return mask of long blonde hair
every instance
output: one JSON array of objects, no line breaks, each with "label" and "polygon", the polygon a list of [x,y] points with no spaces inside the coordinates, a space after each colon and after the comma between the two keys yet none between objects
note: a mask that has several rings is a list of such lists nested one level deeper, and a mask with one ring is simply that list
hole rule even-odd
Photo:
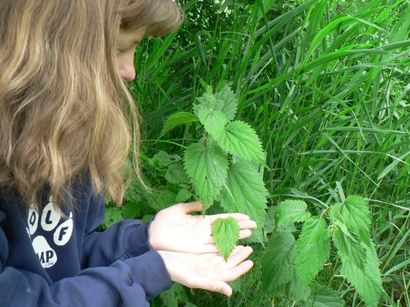
[{"label": "long blonde hair", "polygon": [[78,0],[73,1],[63,0],[54,1],[40,0],[1,0],[0,5],[0,187],[17,189],[27,206],[38,203],[38,194],[47,186],[50,190],[54,204],[59,205],[68,199],[72,200],[71,186],[87,174],[96,193],[103,191],[117,204],[121,204],[128,179],[125,173],[127,161],[130,154],[135,176],[142,178],[138,162],[139,132],[139,118],[135,102],[130,95],[116,68],[117,41],[120,31],[132,31],[145,27],[147,35],[164,35],[176,29],[182,21],[181,8],[172,0]]}]

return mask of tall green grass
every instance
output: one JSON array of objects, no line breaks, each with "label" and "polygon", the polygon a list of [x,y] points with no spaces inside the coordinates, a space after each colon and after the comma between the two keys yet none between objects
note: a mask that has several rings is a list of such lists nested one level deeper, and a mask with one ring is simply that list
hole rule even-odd
[{"label": "tall green grass", "polygon": [[[410,3],[405,0],[382,1],[378,0],[343,1],[319,0],[297,1],[223,1],[218,5],[214,1],[182,0],[187,16],[186,24],[176,33],[163,39],[148,39],[140,47],[136,56],[139,77],[132,85],[132,90],[137,98],[143,119],[143,161],[151,184],[161,183],[159,176],[148,162],[153,155],[162,150],[175,155],[198,134],[192,126],[180,127],[159,138],[164,119],[178,111],[191,111],[195,98],[203,93],[205,83],[217,88],[227,81],[238,95],[238,118],[243,118],[255,128],[262,140],[267,156],[268,167],[264,170],[264,178],[270,194],[270,207],[285,198],[301,198],[309,202],[310,210],[319,212],[331,203],[338,202],[346,195],[360,194],[370,201],[373,218],[373,236],[379,258],[385,292],[381,305],[386,306],[410,306],[410,35]],[[256,265],[252,272],[236,284],[237,294],[231,299],[203,292],[188,292],[186,299],[199,306],[246,306],[295,305],[291,300],[263,297],[260,288],[260,268]],[[339,273],[339,259],[334,255],[318,278],[321,282],[338,291],[348,306],[364,306],[357,294]],[[263,247],[255,247],[255,264],[264,253]]]}]

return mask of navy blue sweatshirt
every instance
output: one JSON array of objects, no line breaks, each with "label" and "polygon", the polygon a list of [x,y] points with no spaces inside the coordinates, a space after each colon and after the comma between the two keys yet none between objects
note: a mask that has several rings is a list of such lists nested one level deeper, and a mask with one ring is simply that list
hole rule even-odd
[{"label": "navy blue sweatshirt", "polygon": [[72,307],[91,306],[107,307],[122,306],[149,306],[148,300],[172,286],[170,276],[160,255],[148,246],[148,225],[136,220],[126,220],[112,226],[102,233],[94,231],[102,222],[104,214],[104,201],[102,196],[91,193],[90,187],[79,189],[75,195],[76,205],[72,210],[62,208],[63,214],[54,208],[51,199],[46,199],[40,213],[32,209],[28,210],[19,202],[17,197],[9,197],[0,189],[0,307],[51,306],[68,306]]}]

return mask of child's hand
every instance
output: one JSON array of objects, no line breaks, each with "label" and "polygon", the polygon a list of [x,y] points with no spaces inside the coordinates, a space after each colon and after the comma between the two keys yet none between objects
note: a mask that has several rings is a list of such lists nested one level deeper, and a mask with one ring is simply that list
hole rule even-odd
[{"label": "child's hand", "polygon": [[197,288],[221,293],[227,296],[232,295],[232,289],[228,283],[237,279],[251,269],[253,265],[252,260],[246,260],[252,252],[252,247],[237,246],[226,262],[221,256],[216,253],[198,254],[183,253],[164,251],[158,251],[162,257],[172,280],[190,288]]},{"label": "child's hand", "polygon": [[179,204],[175,205],[161,211],[156,215],[149,228],[149,242],[152,247],[157,250],[162,250],[193,253],[199,253],[216,252],[217,250],[213,243],[213,239],[211,235],[211,223],[218,218],[234,217],[238,222],[241,230],[240,231],[239,239],[243,239],[251,236],[251,229],[256,228],[256,222],[252,221],[247,215],[239,213],[233,213],[210,215],[191,215],[190,213],[196,211],[201,211],[203,208],[201,202],[191,202],[193,203]]}]

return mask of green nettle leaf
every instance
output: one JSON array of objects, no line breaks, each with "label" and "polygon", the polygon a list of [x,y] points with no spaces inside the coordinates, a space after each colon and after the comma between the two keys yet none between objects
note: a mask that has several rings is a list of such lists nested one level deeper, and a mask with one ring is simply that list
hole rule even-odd
[{"label": "green nettle leaf", "polygon": [[237,100],[233,92],[228,85],[225,85],[219,92],[215,94],[215,105],[217,109],[222,111],[225,115],[228,121],[232,121],[234,119],[236,112],[237,105],[236,100]]},{"label": "green nettle leaf", "polygon": [[[295,265],[291,265],[291,273],[290,275],[291,277],[286,289],[286,296],[291,299],[297,301],[306,300],[309,296],[311,292],[311,290],[308,284],[304,282],[304,281],[299,274]],[[293,248],[293,256],[295,252]]]},{"label": "green nettle leaf", "polygon": [[357,267],[363,268],[366,262],[366,251],[365,247],[361,245],[359,241],[353,241],[351,237],[345,235],[345,234],[339,227],[335,227],[333,234],[333,241],[338,250],[338,254],[344,259],[348,259],[348,261],[354,262]]},{"label": "green nettle leaf", "polygon": [[184,189],[179,190],[179,191],[176,196],[175,201],[177,203],[181,203],[185,202],[191,198],[192,194],[191,192],[186,189],[182,188]]},{"label": "green nettle leaf", "polygon": [[248,161],[241,161],[234,164],[229,168],[228,177],[220,195],[221,205],[227,212],[240,212],[249,215],[257,223],[258,229],[253,230],[253,234],[257,240],[262,241],[263,239],[263,234],[262,229],[264,224],[266,213],[267,192],[262,177]]},{"label": "green nettle leaf", "polygon": [[326,221],[322,218],[312,217],[304,223],[300,236],[297,241],[295,247],[295,263],[299,274],[305,283],[309,284],[321,269],[329,257],[330,255],[330,242],[328,234]]},{"label": "green nettle leaf", "polygon": [[310,213],[306,211],[308,205],[304,201],[300,200],[286,200],[279,203],[275,210],[276,221],[278,225],[282,225],[306,221],[310,217]]},{"label": "green nettle leaf", "polygon": [[367,305],[376,306],[382,294],[382,283],[378,260],[375,249],[370,237],[370,217],[368,205],[361,197],[356,196],[352,196],[347,198],[344,203],[335,205],[330,208],[330,216],[334,225],[333,240],[338,250],[338,253],[342,262],[342,273],[347,280],[354,286]]},{"label": "green nettle leaf", "polygon": [[370,217],[370,213],[368,204],[366,200],[360,196],[352,195],[347,198],[341,207],[340,214],[343,221],[347,228],[352,230],[352,232],[356,233],[361,241],[365,243],[367,246],[371,246],[370,229],[371,222]]},{"label": "green nettle leaf", "polygon": [[295,243],[295,239],[291,233],[274,231],[268,242],[264,256],[261,262],[263,270],[262,271],[262,281],[264,290],[270,293],[282,285],[287,283],[291,280],[292,274],[292,253]]},{"label": "green nettle leaf", "polygon": [[339,296],[338,292],[332,289],[323,286],[319,286],[312,289],[310,297],[306,301],[301,307],[344,307],[345,303],[343,299]]},{"label": "green nettle leaf", "polygon": [[222,111],[211,108],[204,104],[200,104],[195,107],[195,112],[198,117],[200,121],[204,126],[205,130],[214,137],[221,131],[223,130],[226,125],[228,121],[227,121],[226,117]]},{"label": "green nettle leaf", "polygon": [[189,177],[191,178],[196,192],[203,203],[205,208],[209,208],[220,193],[222,187],[225,183],[227,175],[228,165],[228,159],[224,152],[217,146],[212,144],[205,146],[201,143],[194,143],[189,146],[185,152],[184,160],[185,168]]},{"label": "green nettle leaf", "polygon": [[367,305],[372,306],[377,306],[379,300],[383,291],[381,277],[378,260],[374,247],[370,248],[366,246],[366,255],[367,261],[364,268],[357,267],[354,262],[342,258],[342,273],[347,280],[355,287]]},{"label": "green nettle leaf", "polygon": [[[226,84],[218,93],[214,94],[208,93],[210,92],[206,92],[200,97],[196,100],[202,105],[209,109],[217,111],[221,111],[225,116],[228,121],[232,121],[235,117],[237,105],[236,100],[237,100],[232,90]],[[197,105],[193,107],[196,112]]]},{"label": "green nettle leaf", "polygon": [[194,122],[198,122],[198,117],[193,114],[189,112],[179,112],[174,114],[173,114],[165,121],[164,126],[160,134],[162,136],[164,135],[171,130],[181,125],[190,123]]},{"label": "green nettle leaf", "polygon": [[182,163],[178,162],[174,163],[169,166],[165,175],[165,179],[169,182],[173,184],[189,183],[189,179],[185,171]]},{"label": "green nettle leaf", "polygon": [[338,252],[341,257],[348,258],[355,263],[356,266],[363,268],[366,262],[366,254],[365,245],[363,245],[354,229],[348,227],[345,223],[345,217],[342,216],[342,212],[343,204],[337,204],[330,207],[329,214],[330,217],[334,226],[333,237],[333,241],[338,250]]},{"label": "green nettle leaf", "polygon": [[247,160],[252,161],[259,163],[264,163],[265,159],[261,143],[254,129],[248,124],[244,122],[240,121],[233,121],[227,125],[224,129],[218,131],[213,137],[224,150],[232,154]]},{"label": "green nettle leaf", "polygon": [[212,223],[212,235],[216,246],[218,250],[225,260],[226,261],[232,252],[239,238],[239,234],[240,228],[238,223],[233,217],[229,217],[224,219],[220,218],[216,220]]}]

